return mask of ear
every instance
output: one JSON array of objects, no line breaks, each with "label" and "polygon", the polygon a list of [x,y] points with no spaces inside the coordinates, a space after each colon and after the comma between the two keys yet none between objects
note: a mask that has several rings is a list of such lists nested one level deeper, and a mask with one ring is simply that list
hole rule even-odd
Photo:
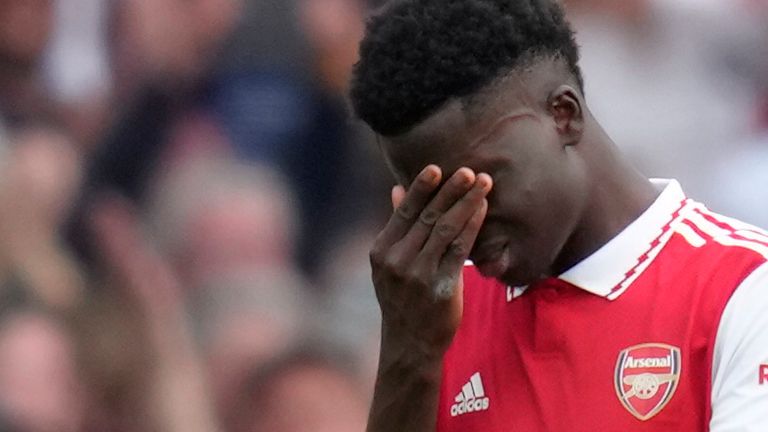
[{"label": "ear", "polygon": [[555,122],[558,131],[564,141],[565,145],[575,145],[581,140],[584,128],[584,115],[582,107],[582,100],[577,92],[573,87],[566,85],[562,85],[551,93],[547,103],[549,112],[552,116]]}]

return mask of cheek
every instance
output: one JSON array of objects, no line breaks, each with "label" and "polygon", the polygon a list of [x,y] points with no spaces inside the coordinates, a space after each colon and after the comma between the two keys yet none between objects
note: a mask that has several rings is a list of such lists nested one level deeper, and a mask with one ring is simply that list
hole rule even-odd
[{"label": "cheek", "polygon": [[578,178],[568,177],[564,172],[561,178],[553,178],[547,191],[546,195],[542,195],[537,205],[536,218],[539,224],[536,235],[537,241],[545,249],[541,252],[551,261],[556,260],[575,230],[579,222],[584,204],[584,199],[581,189],[582,184]]},{"label": "cheek", "polygon": [[529,154],[525,161],[519,160],[514,165],[494,174],[494,186],[490,198],[489,214],[500,216],[504,222],[526,237],[544,239],[551,236],[560,237],[564,235],[562,231],[571,229],[578,216],[583,199],[581,170],[577,169],[561,154]]},{"label": "cheek", "polygon": [[525,185],[519,184],[514,193],[499,200],[498,207],[506,209],[509,224],[514,227],[514,235],[520,240],[521,246],[533,256],[543,259],[550,259],[558,253],[574,228],[578,217],[578,199],[567,185],[559,181],[554,182],[545,177],[540,177]]}]

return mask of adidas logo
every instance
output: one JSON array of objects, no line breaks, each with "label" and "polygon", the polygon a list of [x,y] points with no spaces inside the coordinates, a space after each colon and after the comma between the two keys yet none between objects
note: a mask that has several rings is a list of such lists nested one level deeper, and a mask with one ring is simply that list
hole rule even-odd
[{"label": "adidas logo", "polygon": [[479,372],[476,372],[462,388],[462,390],[455,398],[456,403],[451,406],[451,416],[455,417],[463,414],[487,410],[489,407],[489,398],[485,396],[485,392]]}]

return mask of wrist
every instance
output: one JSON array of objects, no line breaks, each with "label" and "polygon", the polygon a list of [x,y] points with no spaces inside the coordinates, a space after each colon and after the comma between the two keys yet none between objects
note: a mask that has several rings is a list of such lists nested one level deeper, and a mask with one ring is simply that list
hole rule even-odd
[{"label": "wrist", "polygon": [[418,375],[425,379],[431,379],[440,382],[443,360],[447,347],[425,343],[411,336],[394,334],[383,329],[381,342],[379,364],[380,369],[396,369],[410,375]]}]

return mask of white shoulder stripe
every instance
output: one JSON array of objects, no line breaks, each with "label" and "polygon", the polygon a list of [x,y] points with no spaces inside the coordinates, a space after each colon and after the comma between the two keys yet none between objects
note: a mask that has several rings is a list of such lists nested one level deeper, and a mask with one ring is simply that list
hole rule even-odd
[{"label": "white shoulder stripe", "polygon": [[751,250],[760,254],[764,257],[768,259],[768,246],[757,241],[735,238],[732,232],[722,228],[707,219],[702,215],[696,212],[691,212],[688,216],[688,220],[693,223],[696,227],[704,233],[712,237],[714,241],[722,245],[739,247]]},{"label": "white shoulder stripe", "polygon": [[705,245],[707,242],[705,238],[701,236],[689,225],[684,221],[676,225],[675,230],[677,233],[682,235],[691,246],[698,248]]},{"label": "white shoulder stripe", "polygon": [[768,241],[768,232],[764,229],[755,226],[736,219],[713,212],[703,205],[699,204],[696,207],[698,211],[726,224],[732,227],[737,231],[749,231],[763,236]]},{"label": "white shoulder stripe", "polygon": [[734,233],[747,239],[748,239],[763,243],[768,244],[768,236],[763,235],[753,231],[739,230]]}]

